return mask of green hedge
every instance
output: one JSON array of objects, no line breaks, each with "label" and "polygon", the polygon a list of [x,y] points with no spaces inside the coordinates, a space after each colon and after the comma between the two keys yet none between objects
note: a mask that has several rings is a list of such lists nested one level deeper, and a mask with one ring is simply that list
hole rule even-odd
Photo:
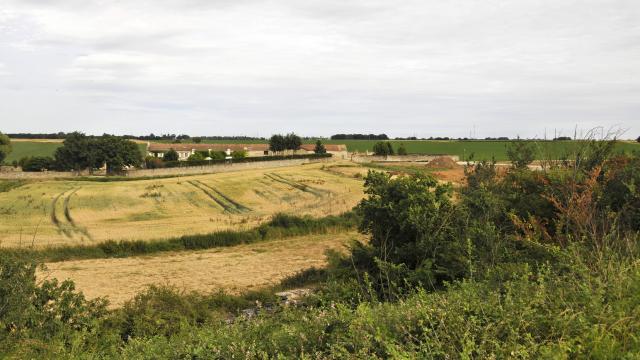
[{"label": "green hedge", "polygon": [[206,234],[188,235],[167,239],[146,241],[136,240],[108,241],[92,245],[74,246],[64,246],[36,249],[8,249],[0,250],[0,255],[12,255],[44,262],[53,262],[77,259],[117,258],[172,251],[197,250],[232,246],[253,243],[267,240],[314,234],[326,233],[331,229],[347,230],[356,228],[359,222],[358,216],[351,211],[337,216],[328,216],[321,218],[303,217],[279,213],[274,215],[270,221],[252,229],[241,231],[227,230],[214,232]]}]

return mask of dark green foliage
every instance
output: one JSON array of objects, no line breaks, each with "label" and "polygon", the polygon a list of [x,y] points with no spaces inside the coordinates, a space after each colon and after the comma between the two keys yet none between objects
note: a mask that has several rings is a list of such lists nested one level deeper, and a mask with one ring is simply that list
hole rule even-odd
[{"label": "dark green foliage", "polygon": [[0,163],[1,165],[11,152],[12,148],[10,138],[6,135],[0,132]]},{"label": "dark green foliage", "polygon": [[279,134],[274,134],[276,135],[272,135],[269,141],[269,149],[274,152],[281,152],[285,150],[286,148],[285,137]]},{"label": "dark green foliage", "polygon": [[301,138],[297,135],[293,133],[290,133],[284,136],[279,134],[272,135],[269,141],[269,149],[274,152],[282,152],[286,150],[297,150],[301,148],[302,142]]},{"label": "dark green foliage", "polygon": [[316,154],[326,154],[326,149],[324,145],[322,144],[321,140],[317,140],[315,145],[314,152]]},{"label": "dark green foliage", "polygon": [[238,151],[233,151],[231,154],[232,158],[235,160],[243,159],[247,157],[247,152],[245,151],[240,150]]},{"label": "dark green foliage", "polygon": [[163,154],[163,161],[167,162],[178,161],[179,157],[178,153],[173,149],[170,149],[170,150]]},{"label": "dark green foliage", "polygon": [[286,135],[285,135],[284,139],[285,147],[288,150],[299,150],[302,144],[302,141],[300,137],[294,133],[290,133]]},{"label": "dark green foliage", "polygon": [[20,165],[23,171],[28,172],[39,172],[45,170],[51,170],[55,169],[55,160],[50,157],[41,157],[38,156],[34,157],[29,157],[21,159],[18,164]]},{"label": "dark green foliage", "polygon": [[393,145],[389,142],[383,142],[381,141],[376,143],[373,147],[373,151],[375,155],[381,156],[385,156],[394,155]]},{"label": "dark green foliage", "polygon": [[506,150],[507,157],[515,168],[521,169],[526,168],[530,164],[536,159],[536,153],[535,144],[531,142],[527,141],[518,140],[510,143]]},{"label": "dark green foliage", "polygon": [[115,174],[121,172],[124,167],[139,166],[142,162],[142,157],[138,145],[131,141],[123,138],[105,134],[101,137],[88,137],[82,133],[75,132],[70,134],[66,137],[62,147],[57,148],[55,154],[55,161],[58,169],[68,171],[68,170],[79,171],[87,169],[91,170],[106,166],[107,174]]},{"label": "dark green foliage", "polygon": [[195,152],[194,154],[190,155],[187,161],[191,162],[196,161],[201,161],[205,160],[206,156],[200,152]]},{"label": "dark green foliage", "polygon": [[408,154],[407,151],[407,150],[403,143],[402,142],[398,148],[397,153],[397,154],[403,156]]},{"label": "dark green foliage", "polygon": [[142,161],[142,156],[136,143],[119,137],[107,135],[102,136],[91,143],[96,153],[96,163],[102,165],[103,163],[106,167],[107,174],[115,174],[119,173],[126,167],[139,167]]},{"label": "dark green foliage", "polygon": [[405,282],[414,285],[420,284],[431,287],[439,285],[443,282],[459,278],[466,273],[465,241],[458,230],[455,220],[458,216],[455,206],[451,202],[451,188],[445,185],[441,185],[431,177],[420,174],[393,179],[386,173],[371,171],[365,179],[365,194],[369,195],[356,208],[363,218],[359,231],[370,235],[371,259],[364,253],[361,260],[383,273],[380,277],[389,287],[400,286]]},{"label": "dark green foliage", "polygon": [[107,314],[105,301],[100,299],[87,301],[82,294],[75,291],[74,283],[67,281],[59,283],[55,280],[35,281],[36,264],[1,254],[0,259],[0,350],[0,354],[13,354],[19,356],[30,353],[34,355],[39,352],[47,353],[60,348],[71,348],[71,343],[80,350],[84,335],[91,333],[96,334],[100,320]]},{"label": "dark green foliage", "polygon": [[57,148],[54,155],[57,166],[60,170],[69,171],[69,170],[78,171],[100,167],[97,160],[97,154],[95,150],[92,146],[92,140],[82,133],[78,132],[74,132],[69,134],[68,134],[63,143],[62,147]]}]

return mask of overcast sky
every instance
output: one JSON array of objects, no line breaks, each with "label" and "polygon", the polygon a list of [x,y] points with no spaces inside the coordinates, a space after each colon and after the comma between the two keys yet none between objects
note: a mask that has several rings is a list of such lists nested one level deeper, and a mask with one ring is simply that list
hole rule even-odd
[{"label": "overcast sky", "polygon": [[0,0],[0,132],[50,132],[78,130],[96,134],[186,133],[193,135],[261,135],[292,131],[305,135],[328,135],[345,132],[386,133],[392,136],[533,136],[573,135],[574,128],[585,129],[597,126],[626,128],[628,138],[640,136],[640,1],[636,0],[481,0],[405,0],[401,1],[299,0],[102,0]]}]

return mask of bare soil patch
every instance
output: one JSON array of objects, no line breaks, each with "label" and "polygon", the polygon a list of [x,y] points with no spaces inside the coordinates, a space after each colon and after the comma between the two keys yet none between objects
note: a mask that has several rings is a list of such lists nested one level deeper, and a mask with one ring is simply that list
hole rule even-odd
[{"label": "bare soil patch", "polygon": [[55,278],[60,280],[71,279],[75,281],[76,285],[88,298],[107,297],[110,301],[112,307],[119,307],[151,284],[167,284],[189,291],[209,292],[222,289],[231,293],[240,293],[244,291],[276,284],[285,277],[311,267],[322,267],[326,265],[325,252],[329,249],[344,250],[347,243],[353,239],[363,239],[362,235],[352,232],[306,236],[233,247],[193,252],[183,252],[151,256],[117,259],[105,259],[70,261],[46,264],[47,269],[38,273],[38,279]]}]

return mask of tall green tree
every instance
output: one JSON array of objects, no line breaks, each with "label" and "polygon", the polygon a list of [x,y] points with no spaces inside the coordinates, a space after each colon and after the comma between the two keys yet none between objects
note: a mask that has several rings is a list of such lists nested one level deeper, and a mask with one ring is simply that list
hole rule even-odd
[{"label": "tall green tree", "polygon": [[6,159],[11,152],[12,151],[12,147],[11,142],[9,137],[2,133],[0,133],[0,164]]},{"label": "tall green tree", "polygon": [[327,152],[325,147],[320,140],[317,140],[316,143],[314,150],[314,153],[319,154],[326,154],[326,152]]},{"label": "tall green tree", "polygon": [[127,140],[116,136],[107,135],[95,140],[95,146],[97,149],[96,161],[97,163],[106,165],[107,174],[114,174],[122,171],[124,167],[139,166],[142,162],[142,155],[138,146],[133,141]]},{"label": "tall green tree", "polygon": [[269,149],[274,152],[281,152],[285,150],[286,148],[285,137],[279,134],[275,134],[273,135],[272,135],[269,141]]},{"label": "tall green tree", "polygon": [[302,144],[302,140],[299,136],[292,132],[292,133],[287,134],[285,137],[285,148],[288,150],[299,150]]},{"label": "tall green tree", "polygon": [[98,167],[98,158],[97,149],[92,145],[92,140],[83,133],[79,132],[74,132],[67,135],[61,147],[57,148],[54,155],[57,167],[61,170],[68,171],[70,170],[77,171]]}]

